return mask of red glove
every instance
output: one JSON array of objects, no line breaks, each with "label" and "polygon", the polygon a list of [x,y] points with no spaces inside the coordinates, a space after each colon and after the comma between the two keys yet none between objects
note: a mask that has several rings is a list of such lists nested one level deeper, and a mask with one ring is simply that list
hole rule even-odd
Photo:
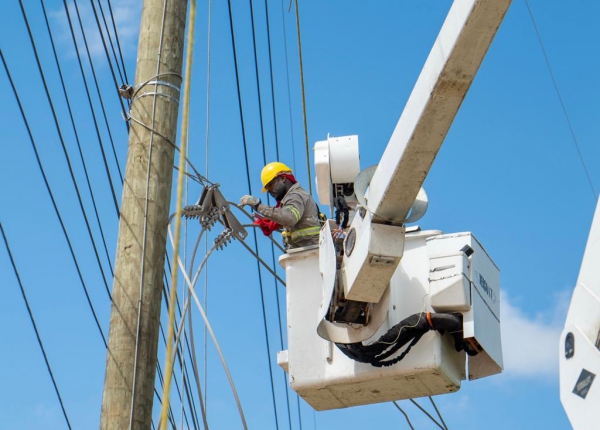
[{"label": "red glove", "polygon": [[275,231],[282,227],[281,225],[267,218],[261,216],[257,214],[254,214],[255,220],[253,224],[257,225],[262,231],[265,236],[269,236]]}]

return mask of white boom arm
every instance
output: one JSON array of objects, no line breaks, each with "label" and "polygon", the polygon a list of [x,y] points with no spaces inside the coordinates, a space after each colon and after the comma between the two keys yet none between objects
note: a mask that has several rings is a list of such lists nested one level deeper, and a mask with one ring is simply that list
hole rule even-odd
[{"label": "white boom arm", "polygon": [[[391,223],[398,225],[404,222],[413,204],[459,108],[510,5],[511,0],[463,0],[454,2],[408,101],[371,181],[365,197],[373,224]],[[379,234],[370,234],[368,239],[360,237],[362,232],[371,232],[371,223],[355,217],[352,226],[356,238],[357,252],[347,252],[344,261],[345,271],[344,288],[347,299],[377,302],[385,290],[402,257],[401,253],[386,254],[387,242],[380,240]],[[385,235],[400,244],[405,232],[392,232],[389,226],[385,226]],[[379,256],[373,265],[374,256]]]},{"label": "white boom arm", "polygon": [[370,184],[368,203],[369,211],[382,220],[400,222],[404,221],[426,177],[463,100],[508,9],[512,0],[463,0],[454,2],[395,129]]},{"label": "white boom arm", "polygon": [[559,346],[560,382],[560,393],[563,406],[574,429],[581,430],[595,427],[600,420],[600,380],[594,380],[600,373],[600,270],[599,266],[600,258],[600,200],[595,213],[576,286],[573,295]]}]

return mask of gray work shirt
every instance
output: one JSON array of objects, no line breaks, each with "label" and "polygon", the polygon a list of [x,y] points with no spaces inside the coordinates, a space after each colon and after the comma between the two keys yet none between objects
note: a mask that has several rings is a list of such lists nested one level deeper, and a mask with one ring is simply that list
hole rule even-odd
[{"label": "gray work shirt", "polygon": [[257,207],[256,211],[273,221],[285,227],[284,238],[287,234],[286,248],[295,248],[308,246],[318,244],[321,225],[319,219],[318,207],[312,196],[297,183],[292,185],[281,201],[280,207],[271,207],[261,203]]}]

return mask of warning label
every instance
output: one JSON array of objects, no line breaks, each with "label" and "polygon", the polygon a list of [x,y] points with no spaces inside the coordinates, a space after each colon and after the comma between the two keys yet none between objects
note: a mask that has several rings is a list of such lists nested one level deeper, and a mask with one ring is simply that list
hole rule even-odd
[{"label": "warning label", "polygon": [[590,372],[585,369],[582,369],[581,373],[574,388],[573,393],[579,396],[584,399],[585,399],[595,378],[595,374]]}]

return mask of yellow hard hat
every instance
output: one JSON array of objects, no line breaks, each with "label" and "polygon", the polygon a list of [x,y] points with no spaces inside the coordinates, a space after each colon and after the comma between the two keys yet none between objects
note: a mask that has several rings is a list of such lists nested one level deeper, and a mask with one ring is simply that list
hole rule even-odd
[{"label": "yellow hard hat", "polygon": [[266,186],[276,177],[281,173],[292,173],[292,169],[280,162],[271,162],[265,166],[262,170],[261,175],[261,179],[263,187],[262,192],[267,192]]}]

